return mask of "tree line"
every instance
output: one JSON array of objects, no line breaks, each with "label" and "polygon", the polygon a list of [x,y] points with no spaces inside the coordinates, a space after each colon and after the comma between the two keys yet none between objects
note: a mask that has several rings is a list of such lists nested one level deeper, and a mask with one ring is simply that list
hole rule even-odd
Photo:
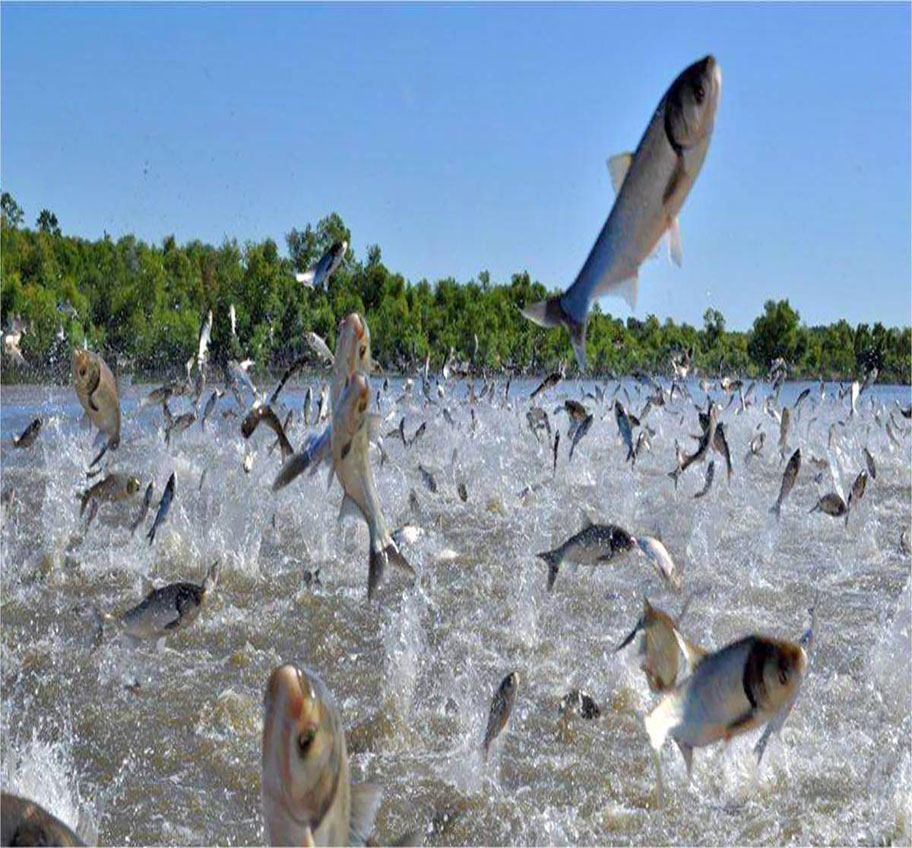
[{"label": "tree line", "polygon": [[[432,368],[440,369],[452,348],[457,359],[494,372],[537,373],[554,369],[564,362],[575,368],[566,331],[540,329],[522,317],[520,307],[547,296],[546,288],[523,271],[496,283],[486,270],[466,283],[450,278],[412,283],[384,266],[379,245],[369,245],[360,260],[349,247],[342,265],[323,290],[303,288],[293,276],[315,262],[334,241],[353,241],[342,219],[335,213],[286,235],[287,256],[272,239],[241,244],[233,238],[215,246],[196,240],[180,245],[171,235],[155,246],[130,235],[92,240],[63,234],[53,211],[42,209],[33,228],[26,226],[22,208],[4,191],[0,207],[0,306],[4,331],[18,315],[27,328],[19,344],[28,368],[18,368],[3,358],[3,380],[67,379],[72,348],[85,345],[101,353],[115,369],[142,377],[178,375],[197,348],[199,328],[209,308],[215,315],[209,356],[214,363],[251,357],[257,369],[279,370],[306,352],[305,332],[315,331],[333,348],[338,320],[353,310],[367,316],[375,359],[387,370],[406,371],[430,357]],[[653,316],[620,320],[594,306],[588,330],[589,369],[591,374],[671,373],[670,357],[692,349],[694,367],[703,375],[763,376],[774,359],[782,356],[794,378],[852,379],[878,367],[881,381],[909,383],[912,370],[912,335],[909,327],[852,326],[845,320],[826,326],[805,326],[788,300],[768,301],[748,331],[731,331],[719,310],[706,309],[702,328]],[[237,325],[232,335],[228,310],[234,304]]]}]

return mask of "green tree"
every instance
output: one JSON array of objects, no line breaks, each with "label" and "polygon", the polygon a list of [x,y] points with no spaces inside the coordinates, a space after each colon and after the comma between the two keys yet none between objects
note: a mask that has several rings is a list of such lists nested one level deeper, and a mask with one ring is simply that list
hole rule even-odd
[{"label": "green tree", "polygon": [[774,360],[780,357],[790,363],[794,362],[798,344],[798,335],[800,316],[790,305],[787,299],[776,302],[769,299],[764,305],[764,314],[755,319],[748,348],[750,356],[759,371],[764,372]]},{"label": "green tree", "polygon": [[42,209],[37,219],[36,224],[39,231],[53,235],[60,236],[61,232],[56,215],[48,209]]}]

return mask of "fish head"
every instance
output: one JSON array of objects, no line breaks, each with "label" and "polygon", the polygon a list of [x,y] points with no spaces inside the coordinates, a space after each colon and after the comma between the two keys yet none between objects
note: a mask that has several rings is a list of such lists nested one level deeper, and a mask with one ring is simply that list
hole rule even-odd
[{"label": "fish head", "polygon": [[751,650],[744,673],[744,686],[746,691],[751,694],[758,708],[768,713],[775,713],[785,704],[794,698],[803,678],[807,665],[807,654],[802,646],[789,642],[762,638],[758,638]]},{"label": "fish head", "polygon": [[87,349],[76,349],[73,355],[74,381],[79,388],[89,394],[96,388],[100,378],[100,365]]},{"label": "fish head", "polygon": [[666,134],[671,145],[677,149],[688,148],[708,138],[713,131],[715,115],[721,95],[721,68],[711,54],[689,66],[675,80],[668,92],[664,106]]},{"label": "fish head", "polygon": [[352,312],[340,321],[335,357],[337,368],[344,367],[346,376],[357,370],[370,371],[370,334],[365,320],[357,313]]},{"label": "fish head", "polygon": [[611,544],[613,549],[621,552],[633,550],[637,545],[637,540],[621,527],[615,527],[612,532]]},{"label": "fish head", "polygon": [[347,755],[340,715],[326,687],[316,675],[289,663],[275,668],[268,681],[264,701],[264,719],[262,743],[262,793],[268,822],[271,828],[275,817],[315,830],[326,814],[339,791],[340,780],[346,779]]},{"label": "fish head", "polygon": [[138,478],[134,476],[128,477],[126,488],[129,495],[133,495],[139,490],[141,486],[141,482]]},{"label": "fish head", "polygon": [[520,676],[517,671],[513,671],[506,676],[503,680],[500,687],[502,693],[508,704],[512,702],[519,684]]}]

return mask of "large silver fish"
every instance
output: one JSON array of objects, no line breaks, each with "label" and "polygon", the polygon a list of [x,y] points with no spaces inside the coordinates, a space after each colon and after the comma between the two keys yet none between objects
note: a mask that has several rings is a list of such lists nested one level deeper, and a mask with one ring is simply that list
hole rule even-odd
[{"label": "large silver fish", "polygon": [[669,692],[645,718],[645,726],[653,749],[658,752],[669,735],[680,748],[689,774],[691,767],[693,750],[747,732],[764,723],[773,721],[793,703],[807,667],[807,654],[801,645],[760,636],[748,636],[702,658],[691,675]]},{"label": "large silver fish", "polygon": [[266,687],[262,744],[262,802],[269,844],[279,846],[325,846],[364,845],[370,835],[381,797],[381,789],[373,784],[352,785],[345,736],[339,711],[328,689],[317,674],[286,663],[273,670]]},{"label": "large silver fish", "polygon": [[602,525],[590,523],[587,517],[584,528],[555,549],[537,554],[549,567],[548,580],[548,591],[552,589],[561,565],[565,562],[589,565],[596,565],[608,562],[636,547],[636,541],[624,529],[612,524]]},{"label": "large silver fish", "polygon": [[[74,385],[77,397],[92,423],[107,437],[106,449],[115,449],[119,446],[121,417],[117,385],[114,377],[104,360],[98,355],[85,349],[78,349],[73,353]],[[93,462],[93,465],[102,457],[104,449]]]},{"label": "large silver fish", "polygon": [[490,746],[507,725],[514,705],[516,693],[519,681],[519,672],[513,671],[504,678],[493,698],[489,714],[483,745],[484,754],[487,758]]},{"label": "large silver fish", "polygon": [[721,93],[721,69],[712,56],[707,56],[688,67],[677,77],[661,100],[635,152],[614,157],[609,163],[617,198],[596,242],[573,284],[561,295],[526,307],[522,312],[526,317],[543,327],[566,326],[581,370],[586,368],[586,330],[590,305],[597,297],[613,293],[622,294],[635,308],[638,268],[653,251],[662,236],[668,232],[671,257],[678,265],[683,258],[677,217],[706,157]]},{"label": "large silver fish", "polygon": [[333,468],[345,493],[339,517],[358,515],[367,523],[370,539],[368,587],[368,599],[372,597],[382,578],[387,562],[391,562],[413,574],[413,570],[399,551],[389,532],[381,506],[368,457],[370,422],[369,412],[370,388],[366,375],[357,371],[350,379],[340,398],[334,414],[331,429],[331,448]]}]

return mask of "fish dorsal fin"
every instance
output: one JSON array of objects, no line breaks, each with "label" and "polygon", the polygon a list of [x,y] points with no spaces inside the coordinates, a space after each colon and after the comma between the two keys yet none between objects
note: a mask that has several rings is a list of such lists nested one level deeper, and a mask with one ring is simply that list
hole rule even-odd
[{"label": "fish dorsal fin", "polygon": [[669,257],[678,267],[682,267],[683,257],[683,253],[679,220],[676,216],[670,223],[668,231],[668,243]]},{"label": "fish dorsal fin", "polygon": [[349,844],[355,846],[361,846],[365,845],[371,833],[382,796],[382,788],[374,784],[368,783],[351,786],[351,802],[349,836]]},{"label": "fish dorsal fin", "polygon": [[693,672],[707,654],[708,652],[687,639],[674,627],[674,634],[684,655],[690,672]]},{"label": "fish dorsal fin", "polygon": [[623,152],[608,159],[607,164],[613,187],[616,195],[619,194],[624,180],[628,172],[633,159],[633,154],[629,152]]}]

